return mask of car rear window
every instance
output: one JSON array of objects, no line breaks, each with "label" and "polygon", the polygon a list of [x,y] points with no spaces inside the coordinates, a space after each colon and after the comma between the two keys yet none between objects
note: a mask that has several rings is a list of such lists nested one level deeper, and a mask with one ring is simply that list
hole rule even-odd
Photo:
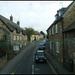
[{"label": "car rear window", "polygon": [[37,55],[44,55],[44,53],[42,52],[37,52]]}]

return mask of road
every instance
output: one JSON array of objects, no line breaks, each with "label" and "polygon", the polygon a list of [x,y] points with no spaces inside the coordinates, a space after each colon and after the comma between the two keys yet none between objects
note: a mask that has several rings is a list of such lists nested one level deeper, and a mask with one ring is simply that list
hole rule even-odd
[{"label": "road", "polygon": [[[34,43],[32,43],[31,45],[29,45],[29,47],[27,49],[25,49],[25,51],[21,53],[21,52],[19,56],[16,56],[16,58],[11,61],[15,62],[15,63],[12,63],[15,64],[14,66],[11,67],[11,70],[8,68],[8,71],[7,71],[7,68],[3,71],[1,71],[9,74],[54,74],[54,72],[52,71],[52,68],[50,66],[49,63],[35,63],[34,57],[35,57],[34,54],[36,50],[38,49],[38,46],[40,42],[34,42]],[[10,67],[12,64],[11,65],[8,64]],[[6,67],[8,67],[7,65]],[[7,72],[5,72],[6,70]],[[3,74],[3,73],[0,73]],[[16,63],[17,62],[17,63]],[[10,71],[9,70],[10,70]]]}]

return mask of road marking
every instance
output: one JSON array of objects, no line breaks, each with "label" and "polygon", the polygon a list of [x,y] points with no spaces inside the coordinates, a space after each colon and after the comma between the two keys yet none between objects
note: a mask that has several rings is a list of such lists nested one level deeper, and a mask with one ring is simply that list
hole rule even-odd
[{"label": "road marking", "polygon": [[48,60],[47,61],[51,68],[54,73],[57,74],[56,72]]},{"label": "road marking", "polygon": [[12,75],[14,75],[13,71],[11,74]]},{"label": "road marking", "polygon": [[34,65],[32,65],[32,74],[34,74]]},{"label": "road marking", "polygon": [[35,68],[36,71],[41,69],[39,69],[39,68]]}]

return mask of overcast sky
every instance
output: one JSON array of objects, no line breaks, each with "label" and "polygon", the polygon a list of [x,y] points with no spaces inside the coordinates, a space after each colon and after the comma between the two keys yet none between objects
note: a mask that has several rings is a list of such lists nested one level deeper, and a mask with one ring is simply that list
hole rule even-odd
[{"label": "overcast sky", "polygon": [[9,19],[10,19],[11,13],[13,17],[13,21],[16,23],[19,19],[20,23],[20,25],[22,28],[27,27],[31,27],[40,32],[40,31],[44,31],[46,33],[47,28],[52,24],[55,19],[55,14],[56,16],[57,10],[58,10],[63,7],[67,7],[72,1],[0,1],[0,15],[1,15]]}]

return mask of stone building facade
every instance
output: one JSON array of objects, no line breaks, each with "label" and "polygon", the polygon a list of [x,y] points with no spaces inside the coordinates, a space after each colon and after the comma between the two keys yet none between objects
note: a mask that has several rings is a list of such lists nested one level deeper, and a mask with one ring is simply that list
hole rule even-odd
[{"label": "stone building facade", "polygon": [[[64,65],[67,58],[67,57],[73,59],[74,64],[72,65],[75,65],[75,44],[74,46],[75,42],[75,34],[74,36],[75,32],[75,7],[74,9],[75,5],[75,2],[74,1],[66,8],[62,8],[58,10],[56,15],[55,16],[55,20],[47,30],[47,34],[50,42],[50,53],[52,53],[59,62],[63,65]],[[75,72],[75,67],[74,70]]]},{"label": "stone building facade", "polygon": [[36,31],[35,34],[36,35],[31,35],[31,39],[29,40],[34,41],[36,40],[37,41],[44,38],[44,36],[40,33]]},{"label": "stone building facade", "polygon": [[27,40],[27,36],[25,32],[20,26],[20,22],[18,20],[17,23],[14,23],[13,21],[13,17],[11,14],[10,19],[10,20],[6,18],[1,15],[0,16],[0,33],[1,31],[0,36],[0,40],[3,39],[7,41],[10,41],[11,42],[11,46],[12,46],[14,51],[18,50],[24,46],[25,45],[26,45]]}]

